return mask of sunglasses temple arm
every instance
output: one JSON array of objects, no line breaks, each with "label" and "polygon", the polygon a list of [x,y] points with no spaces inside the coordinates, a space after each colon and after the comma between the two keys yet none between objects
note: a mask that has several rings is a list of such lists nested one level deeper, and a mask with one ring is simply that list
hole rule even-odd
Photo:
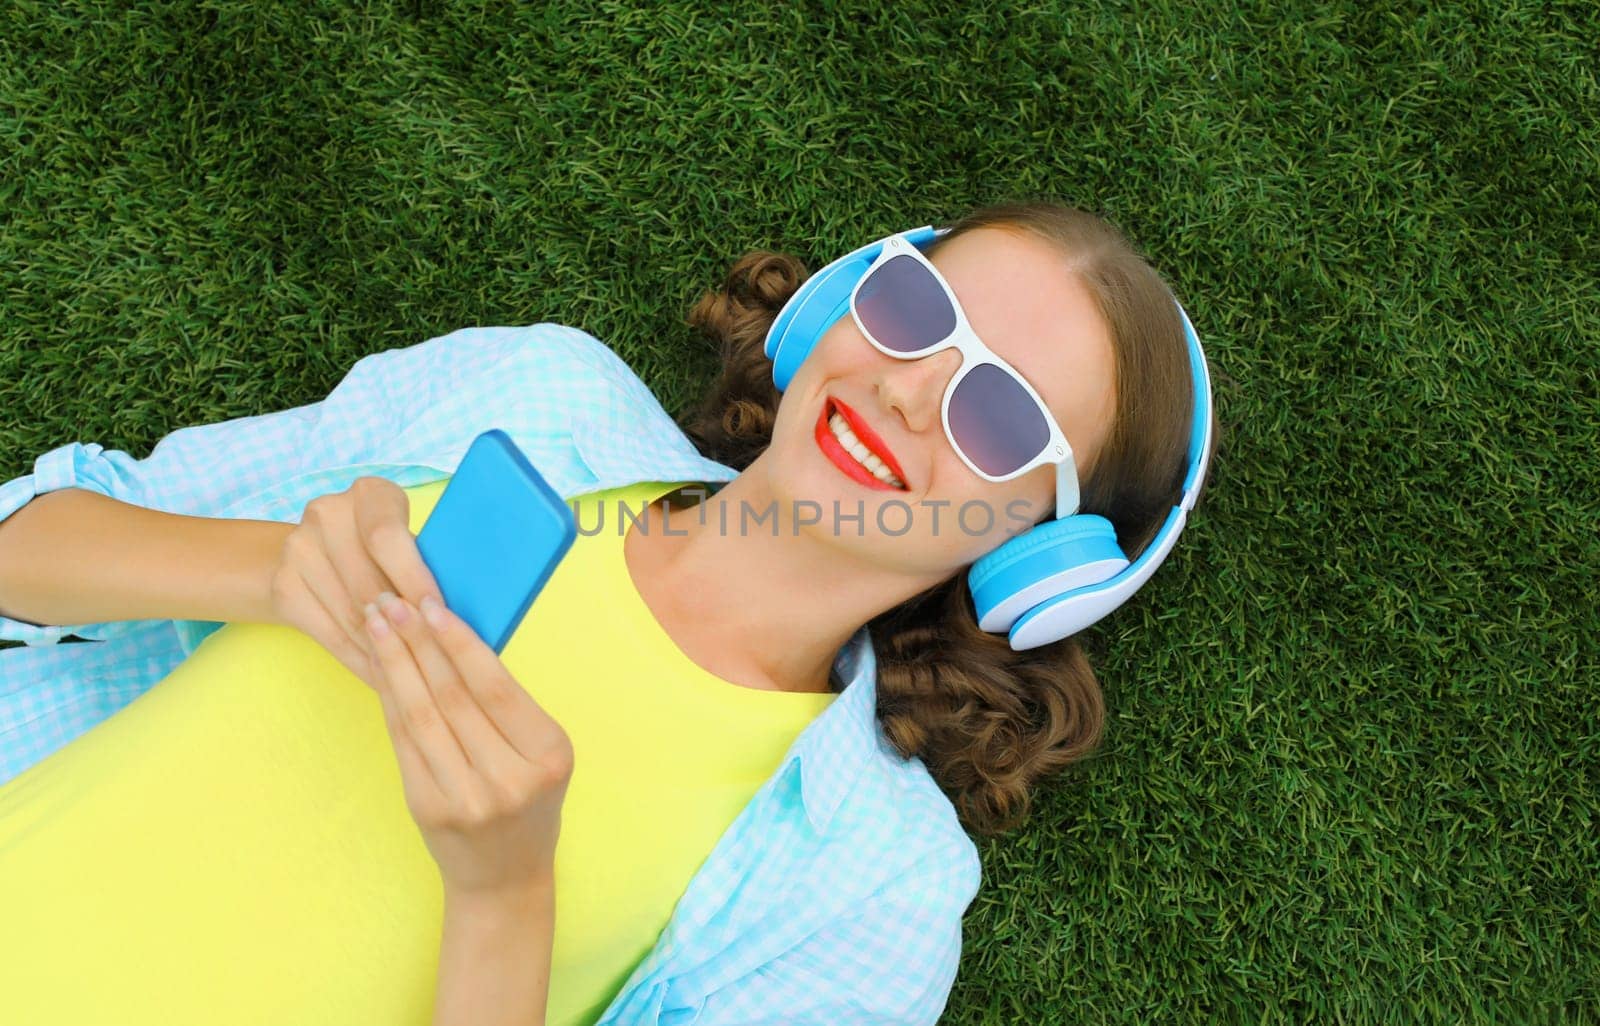
[{"label": "sunglasses temple arm", "polygon": [[1056,488],[1056,519],[1059,520],[1077,513],[1080,501],[1078,480],[1074,461],[1070,453],[1067,457],[1056,464],[1057,475]]}]

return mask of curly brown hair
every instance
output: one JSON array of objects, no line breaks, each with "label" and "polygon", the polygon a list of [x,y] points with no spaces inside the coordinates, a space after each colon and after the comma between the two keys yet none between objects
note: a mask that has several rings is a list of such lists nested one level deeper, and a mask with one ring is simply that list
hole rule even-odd
[{"label": "curly brown hair", "polygon": [[[1005,637],[979,628],[964,569],[867,623],[877,659],[877,716],[888,739],[903,757],[920,756],[970,834],[1001,835],[1026,820],[1035,783],[1090,755],[1100,742],[1105,712],[1100,686],[1076,635],[1019,653]],[[931,257],[945,242],[984,226],[1032,233],[1059,246],[1091,293],[1112,334],[1116,383],[1116,417],[1103,450],[1082,474],[1080,511],[1104,516],[1114,525],[1123,553],[1136,560],[1182,495],[1194,399],[1187,344],[1167,287],[1113,223],[1047,198],[985,205],[969,212],[923,250]],[[769,444],[780,398],[764,348],[765,335],[782,307],[808,276],[804,263],[786,254],[757,249],[736,260],[719,290],[709,291],[695,303],[686,320],[720,348],[723,372],[700,406],[679,424],[704,455],[742,472]],[[1213,449],[1219,435],[1213,410]]]}]

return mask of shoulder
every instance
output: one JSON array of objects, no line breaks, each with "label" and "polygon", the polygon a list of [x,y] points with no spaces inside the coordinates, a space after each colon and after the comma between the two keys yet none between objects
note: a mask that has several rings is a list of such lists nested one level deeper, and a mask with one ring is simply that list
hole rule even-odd
[{"label": "shoulder", "polygon": [[904,759],[887,747],[887,741],[879,736],[880,753],[849,796],[847,814],[856,831],[875,833],[889,850],[884,854],[897,868],[888,878],[887,891],[921,895],[942,905],[958,919],[981,887],[981,858],[976,844],[965,830],[954,807],[919,757]]},{"label": "shoulder", "polygon": [[948,904],[948,909],[958,920],[981,888],[981,857],[976,844],[963,827],[951,802],[917,759],[921,779],[905,796],[910,810],[909,817],[917,826],[912,832],[912,847],[923,854],[920,863],[921,889],[934,894]]},{"label": "shoulder", "polygon": [[376,363],[366,370],[411,398],[411,407],[441,406],[524,410],[560,426],[638,435],[661,432],[670,419],[650,389],[618,354],[598,338],[577,328],[552,322],[518,326],[477,326],[462,328],[409,347],[372,354],[360,361]]},{"label": "shoulder", "polygon": [[781,948],[735,982],[721,980],[707,993],[699,976],[688,982],[697,1017],[686,1020],[700,1026],[729,1026],[767,1020],[777,1010],[790,1026],[832,1026],[838,1022],[878,1026],[933,1026],[941,1018],[960,967],[965,912],[976,889],[977,853],[966,838],[912,827],[901,832],[887,849],[868,839],[862,848],[852,847],[857,838],[830,846],[827,869],[817,875],[819,889],[802,913],[787,901],[769,931],[789,931]]},{"label": "shoulder", "polygon": [[511,330],[518,332],[517,343],[522,354],[548,361],[565,361],[582,366],[595,373],[643,388],[643,382],[627,363],[607,344],[581,329],[552,322],[543,322]]},{"label": "shoulder", "polygon": [[600,340],[578,328],[553,322],[539,322],[526,325],[477,325],[465,326],[428,339],[417,345],[466,350],[517,352],[525,350],[534,350],[553,355],[602,357],[606,354],[614,355]]},{"label": "shoulder", "polygon": [[583,330],[549,321],[516,328],[470,329],[476,331],[507,332],[500,342],[513,365],[500,368],[501,375],[510,374],[541,389],[559,389],[566,400],[581,407],[587,405],[596,413],[666,415],[650,388],[610,346]]},{"label": "shoulder", "polygon": [[373,364],[395,363],[422,368],[450,366],[459,374],[465,371],[504,371],[508,363],[557,369],[586,370],[621,379],[639,381],[631,369],[608,345],[581,329],[553,322],[514,326],[466,326],[411,345],[369,354],[357,362]]}]

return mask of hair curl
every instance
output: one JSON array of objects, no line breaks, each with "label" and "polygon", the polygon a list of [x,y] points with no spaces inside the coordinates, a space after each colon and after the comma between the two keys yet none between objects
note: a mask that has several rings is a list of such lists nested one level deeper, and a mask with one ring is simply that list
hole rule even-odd
[{"label": "hair curl", "polygon": [[[1018,653],[1005,637],[979,628],[964,570],[868,622],[878,664],[877,716],[890,743],[906,758],[919,755],[971,834],[1001,835],[1026,820],[1033,785],[1091,754],[1101,740],[1105,711],[1100,685],[1076,635]],[[930,255],[963,233],[985,227],[1033,233],[1060,246],[1074,272],[1089,289],[1112,334],[1116,385],[1115,417],[1105,445],[1090,468],[1081,468],[1081,511],[1103,515],[1114,525],[1122,550],[1136,560],[1181,496],[1194,400],[1186,339],[1167,287],[1116,226],[1099,217],[1048,199],[989,204],[968,212],[923,251]],[[742,471],[769,445],[780,399],[763,342],[776,315],[809,275],[802,261],[787,254],[756,249],[736,260],[721,287],[699,297],[686,321],[720,348],[723,370],[702,404],[679,424],[705,456]],[[1213,410],[1213,449],[1219,435]]]}]

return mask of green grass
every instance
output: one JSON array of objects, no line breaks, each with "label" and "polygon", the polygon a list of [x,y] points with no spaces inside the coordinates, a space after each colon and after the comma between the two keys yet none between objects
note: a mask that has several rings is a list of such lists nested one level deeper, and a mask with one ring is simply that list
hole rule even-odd
[{"label": "green grass", "polygon": [[1043,193],[1107,214],[1131,234],[1183,296],[1207,347],[1226,433],[1204,504],[1152,584],[1087,635],[1111,710],[1103,753],[1041,795],[1029,825],[983,848],[985,884],[967,918],[964,957],[944,1023],[1600,1023],[1600,715],[1596,714],[1600,373],[1597,7],[1576,3],[967,4],[577,5],[568,13],[507,5],[246,3],[119,8],[8,0],[0,19],[0,472],[8,480],[46,449],[77,439],[143,455],[171,429],[320,400],[359,357],[468,326],[563,321],[604,339],[680,414],[710,381],[715,357],[682,323],[687,305],[747,247],[786,248],[815,268],[851,247],[997,199]]}]

